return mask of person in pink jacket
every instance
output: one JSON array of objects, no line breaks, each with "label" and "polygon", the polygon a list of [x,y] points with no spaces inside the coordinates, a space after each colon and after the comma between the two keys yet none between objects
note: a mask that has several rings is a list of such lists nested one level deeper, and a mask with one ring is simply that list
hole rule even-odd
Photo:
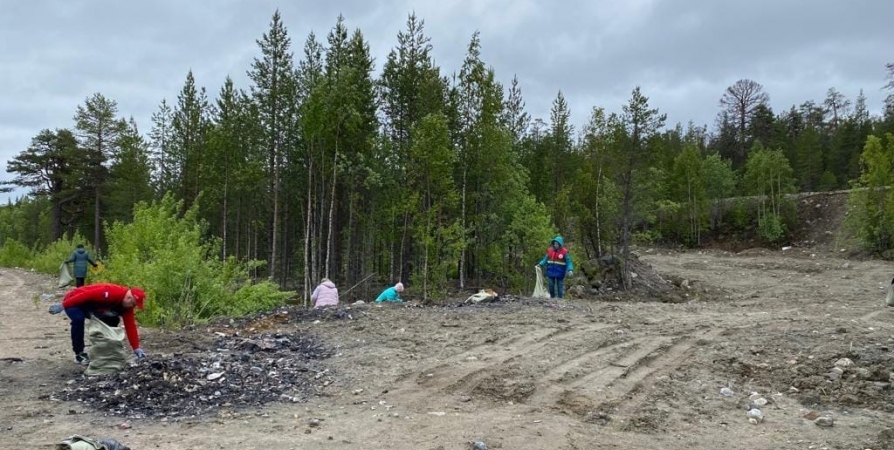
[{"label": "person in pink jacket", "polygon": [[319,308],[327,306],[337,306],[339,301],[338,290],[333,282],[327,278],[323,278],[320,284],[316,287],[311,296],[311,300],[314,308]]}]

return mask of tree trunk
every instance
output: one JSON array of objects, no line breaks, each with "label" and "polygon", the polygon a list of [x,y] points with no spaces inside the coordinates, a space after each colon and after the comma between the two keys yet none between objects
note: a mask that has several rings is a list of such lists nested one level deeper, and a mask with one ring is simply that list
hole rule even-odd
[{"label": "tree trunk", "polygon": [[334,220],[334,213],[336,205],[336,182],[337,172],[338,150],[339,139],[337,129],[336,134],[335,150],[333,160],[330,204],[328,222],[328,232],[326,244],[325,270],[324,273],[327,278],[330,276],[330,266],[333,242],[333,231],[335,227]]},{"label": "tree trunk", "polygon": [[304,257],[304,272],[303,283],[304,287],[303,298],[303,303],[306,308],[309,304],[310,274],[310,249],[312,206],[313,160],[309,155],[307,169],[307,190],[306,194],[307,198],[305,228]]}]

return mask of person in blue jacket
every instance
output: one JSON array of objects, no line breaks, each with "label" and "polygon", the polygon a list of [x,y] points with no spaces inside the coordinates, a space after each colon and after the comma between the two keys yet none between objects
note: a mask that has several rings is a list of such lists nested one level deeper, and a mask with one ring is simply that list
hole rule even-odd
[{"label": "person in blue jacket", "polygon": [[542,267],[546,266],[546,275],[548,278],[548,288],[551,298],[563,298],[564,292],[564,281],[566,274],[573,277],[573,262],[561,236],[556,236],[552,241],[544,258],[537,264]]},{"label": "person in blue jacket", "polygon": [[98,266],[90,257],[83,244],[78,244],[75,251],[74,251],[69,259],[65,261],[66,264],[73,263],[73,275],[76,281],[76,287],[84,286],[87,273],[87,265],[89,262],[94,268]]},{"label": "person in blue jacket", "polygon": [[404,290],[404,286],[400,281],[394,286],[386,289],[377,297],[375,301],[376,303],[387,302],[403,302],[399,295]]}]

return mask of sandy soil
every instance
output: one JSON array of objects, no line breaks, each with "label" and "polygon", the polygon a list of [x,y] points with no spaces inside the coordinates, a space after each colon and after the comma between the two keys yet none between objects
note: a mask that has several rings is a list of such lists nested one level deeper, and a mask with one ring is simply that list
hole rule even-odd
[{"label": "sandy soil", "polygon": [[[614,301],[611,295],[595,300],[538,301],[518,298],[497,304],[456,307],[359,306],[350,309],[352,320],[304,320],[285,315],[179,331],[143,330],[144,349],[158,357],[201,349],[218,333],[305,332],[316,336],[335,350],[326,362],[332,381],[306,403],[273,403],[253,410],[221,410],[203,417],[131,419],[116,417],[78,403],[58,400],[58,391],[79,382],[82,369],[71,361],[66,319],[48,315],[36,295],[53,291],[51,279],[17,269],[0,269],[0,448],[46,448],[72,434],[114,438],[136,449],[211,449],[215,448],[470,449],[469,441],[483,441],[491,449],[894,449],[894,392],[888,379],[894,366],[894,310],[883,307],[884,289],[894,273],[891,263],[839,259],[839,253],[796,248],[787,251],[697,252],[641,251],[642,260],[670,279],[683,280],[685,302]],[[751,424],[745,412],[754,391],[766,400],[763,423]],[[818,427],[810,418],[832,416],[834,427]],[[843,357],[853,362],[832,376],[832,369]],[[724,386],[734,392],[730,398],[719,394]]]}]

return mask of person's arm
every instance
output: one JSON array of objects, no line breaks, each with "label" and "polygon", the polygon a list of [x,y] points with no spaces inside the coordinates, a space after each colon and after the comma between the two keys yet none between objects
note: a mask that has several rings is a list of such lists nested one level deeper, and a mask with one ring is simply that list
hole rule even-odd
[{"label": "person's arm", "polygon": [[140,340],[135,318],[135,316],[133,308],[129,308],[122,313],[122,319],[127,338],[133,350],[140,349]]},{"label": "person's arm", "polygon": [[386,298],[386,294],[388,293],[388,289],[385,289],[375,300],[375,302],[379,303],[383,302]]},{"label": "person's arm", "polygon": [[97,266],[96,262],[91,259],[88,252],[85,254],[87,262],[91,264],[93,267],[97,267]]},{"label": "person's arm", "polygon": [[573,272],[574,269],[572,259],[570,253],[566,253],[565,257],[566,259],[567,268],[568,272]]},{"label": "person's arm", "polygon": [[312,307],[313,305],[314,307],[319,297],[320,292],[321,288],[321,285],[318,285],[314,290],[312,293],[310,298]]},{"label": "person's arm", "polygon": [[538,264],[540,266],[546,266],[548,259],[548,255],[545,255],[540,261]]},{"label": "person's arm", "polygon": [[70,258],[63,263],[72,263],[75,261],[76,253],[77,252],[73,252]]}]

